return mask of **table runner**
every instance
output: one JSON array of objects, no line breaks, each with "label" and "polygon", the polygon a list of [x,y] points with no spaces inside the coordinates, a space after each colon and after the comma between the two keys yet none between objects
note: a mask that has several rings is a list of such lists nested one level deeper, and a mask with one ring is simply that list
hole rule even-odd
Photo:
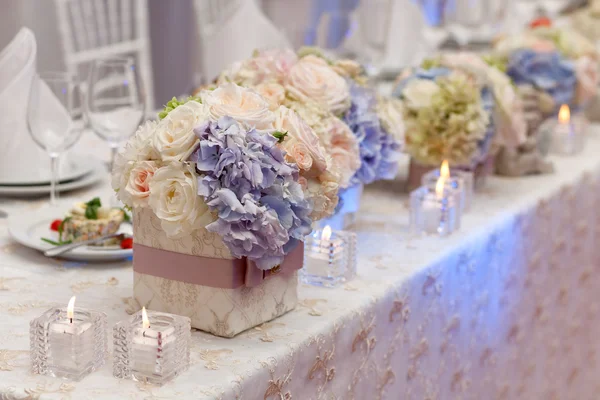
[{"label": "table runner", "polygon": [[[408,216],[406,196],[398,195],[390,185],[385,189],[373,188],[366,192],[357,225],[359,248],[357,279],[335,290],[300,285],[300,306],[282,317],[230,339],[218,338],[194,330],[190,370],[162,388],[113,379],[111,358],[101,370],[76,383],[29,374],[28,322],[51,306],[64,304],[72,294],[78,295],[78,305],[107,312],[110,326],[138,308],[131,299],[132,271],[130,262],[88,265],[50,260],[9,240],[5,219],[0,224],[0,399],[109,398],[284,399],[597,399],[600,395],[599,366],[600,338],[600,247],[597,243],[600,233],[600,139],[592,137],[584,154],[576,158],[555,158],[556,174],[515,179],[491,177],[485,190],[477,194],[472,211],[463,218],[461,231],[449,238],[410,238],[407,232]],[[0,204],[8,213],[25,209],[30,212],[44,203],[8,202]],[[74,196],[81,199],[109,191],[106,183]],[[186,296],[181,287],[172,287],[172,295]]]}]

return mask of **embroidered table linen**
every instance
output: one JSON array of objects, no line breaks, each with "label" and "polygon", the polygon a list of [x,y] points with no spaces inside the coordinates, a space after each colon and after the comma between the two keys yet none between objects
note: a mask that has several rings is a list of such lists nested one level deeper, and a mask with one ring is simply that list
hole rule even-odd
[{"label": "embroidered table linen", "polygon": [[[357,279],[335,290],[300,285],[298,307],[282,317],[227,340],[194,330],[190,369],[162,389],[112,378],[112,358],[102,369],[77,383],[29,374],[28,322],[51,306],[62,305],[75,293],[80,306],[107,312],[110,326],[137,309],[132,299],[133,274],[130,262],[85,265],[47,259],[38,253],[18,245],[9,238],[6,219],[0,220],[0,399],[113,398],[202,399],[593,399],[600,397],[599,367],[600,347],[600,273],[600,159],[600,138],[592,137],[584,154],[577,158],[555,158],[556,174],[515,179],[490,178],[486,189],[477,195],[470,213],[464,216],[461,231],[447,238],[409,238],[407,197],[377,189],[366,190],[357,224],[359,250]],[[33,212],[45,202],[3,202],[0,207],[7,212]],[[76,194],[81,201],[108,190],[107,184]]]}]

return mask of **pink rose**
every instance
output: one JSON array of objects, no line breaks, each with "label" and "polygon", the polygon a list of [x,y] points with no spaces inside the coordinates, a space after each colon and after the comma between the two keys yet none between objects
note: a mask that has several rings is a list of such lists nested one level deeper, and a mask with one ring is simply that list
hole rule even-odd
[{"label": "pink rose", "polygon": [[263,70],[267,71],[271,74],[276,77],[279,82],[282,82],[285,76],[287,76],[293,65],[297,63],[298,59],[294,51],[287,49],[270,49],[259,51],[258,53],[252,60]]},{"label": "pink rose", "polygon": [[297,62],[297,56],[292,50],[288,49],[283,50],[277,49],[258,51],[253,57],[233,64],[220,74],[219,83],[232,82],[245,86],[254,86],[266,82],[270,82],[283,83],[292,66]]},{"label": "pink rose", "polygon": [[270,111],[276,111],[285,99],[285,91],[284,87],[277,83],[263,83],[256,86],[255,89],[258,93],[266,99],[269,104]]},{"label": "pink rose", "polygon": [[133,207],[146,207],[148,204],[148,196],[150,195],[149,188],[149,181],[153,176],[158,167],[156,163],[151,161],[141,161],[134,164],[133,168],[130,171],[127,183],[124,189],[131,200]]},{"label": "pink rose", "polygon": [[599,78],[598,71],[598,65],[590,56],[583,56],[575,61],[575,66],[577,82],[576,100],[578,105],[583,105],[596,96],[598,89],[598,82]]},{"label": "pink rose", "polygon": [[355,136],[344,122],[334,117],[329,119],[329,131],[328,129],[329,143],[325,145],[329,150],[334,164],[338,169],[340,173],[340,188],[346,188],[352,177],[361,166],[361,162],[358,142]]},{"label": "pink rose", "polygon": [[[318,137],[315,133],[297,113],[287,107],[281,106],[275,113],[275,117],[274,128],[279,131],[287,133],[286,139],[283,143],[283,147],[292,159],[295,155],[292,149],[297,143],[302,144],[305,152],[312,159],[311,167],[318,171],[324,171],[327,165],[326,158],[326,153],[319,141]],[[292,161],[297,163],[297,159]]]},{"label": "pink rose", "polygon": [[309,171],[313,164],[313,160],[309,152],[307,146],[300,142],[295,142],[289,149],[289,153],[291,157],[301,170]]},{"label": "pink rose", "polygon": [[269,110],[269,103],[260,95],[254,90],[241,87],[233,83],[227,83],[218,87],[212,91],[206,91],[202,92],[201,97],[203,104],[207,106],[210,118],[215,121],[224,116],[228,116],[243,124],[260,129],[267,129],[271,127],[274,117],[273,113]]},{"label": "pink rose", "polygon": [[350,94],[348,85],[344,78],[335,72],[327,62],[320,58],[315,56],[310,55],[303,58],[291,68],[288,75],[286,88],[293,95],[297,97],[301,100],[312,100],[324,107],[329,111],[336,114],[344,113],[350,106]]}]

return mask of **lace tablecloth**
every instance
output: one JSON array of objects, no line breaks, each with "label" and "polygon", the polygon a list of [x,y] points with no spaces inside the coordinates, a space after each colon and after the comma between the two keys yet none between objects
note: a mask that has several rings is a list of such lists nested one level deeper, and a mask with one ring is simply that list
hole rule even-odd
[{"label": "lace tablecloth", "polygon": [[[485,190],[477,194],[472,211],[464,218],[461,232],[447,238],[410,239],[407,234],[408,214],[405,197],[392,188],[368,190],[363,199],[362,213],[357,222],[359,237],[358,279],[337,289],[300,286],[298,308],[282,317],[229,340],[194,331],[190,370],[160,389],[111,377],[111,358],[101,370],[76,383],[30,375],[28,322],[53,305],[63,305],[73,293],[78,296],[78,305],[107,312],[110,326],[138,307],[132,301],[132,270],[129,262],[89,265],[50,260],[13,242],[8,236],[6,219],[0,221],[0,399],[92,399],[136,398],[161,399],[459,399],[566,399],[591,400],[600,398],[600,319],[600,248],[597,244],[600,233],[600,138],[592,137],[585,153],[577,158],[555,158],[555,175],[511,179],[491,178]],[[2,201],[0,207],[9,212],[33,212],[45,202]],[[100,191],[108,196],[107,183],[74,195],[83,200]]]}]

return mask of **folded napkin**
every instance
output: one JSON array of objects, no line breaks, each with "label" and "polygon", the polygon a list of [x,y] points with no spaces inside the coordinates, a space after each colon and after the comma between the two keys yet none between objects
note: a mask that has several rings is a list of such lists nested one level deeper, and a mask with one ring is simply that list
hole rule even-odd
[{"label": "folded napkin", "polygon": [[[33,141],[28,131],[27,122],[27,112],[29,95],[32,81],[36,71],[36,63],[37,47],[35,37],[31,30],[23,27],[12,41],[0,53],[0,144],[0,184],[22,184],[49,181],[51,177],[48,154]],[[60,171],[64,173],[68,163],[63,158]]]},{"label": "folded napkin", "polygon": [[285,37],[284,33],[276,28],[272,23],[262,12],[254,0],[207,0],[203,2],[208,12],[199,9],[197,13],[202,19],[198,22],[201,32],[203,73],[209,81],[217,77],[222,70],[232,63],[250,57],[255,49],[290,47],[289,43]]}]

